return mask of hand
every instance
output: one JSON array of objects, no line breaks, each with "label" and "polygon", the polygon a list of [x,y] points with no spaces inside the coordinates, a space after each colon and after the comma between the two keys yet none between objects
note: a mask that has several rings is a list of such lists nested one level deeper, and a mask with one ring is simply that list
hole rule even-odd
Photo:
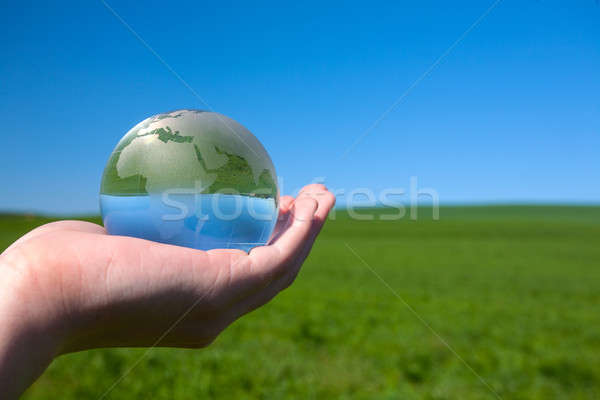
[{"label": "hand", "polygon": [[248,254],[238,250],[211,250],[206,252],[133,238],[107,235],[103,227],[80,221],[63,221],[47,224],[28,233],[8,248],[0,257],[0,393],[20,394],[43,371],[55,356],[64,353],[100,347],[125,346],[203,347],[211,343],[221,331],[238,318],[264,304],[293,282],[298,272],[335,201],[334,196],[322,185],[313,184],[304,188],[295,200],[287,196],[281,197],[279,221],[270,245],[255,248]]}]

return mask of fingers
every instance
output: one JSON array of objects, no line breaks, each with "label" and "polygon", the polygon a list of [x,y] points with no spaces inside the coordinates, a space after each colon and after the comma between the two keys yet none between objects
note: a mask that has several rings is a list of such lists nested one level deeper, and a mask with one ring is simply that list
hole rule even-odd
[{"label": "fingers", "polygon": [[335,198],[322,184],[311,184],[302,189],[293,204],[288,226],[276,239],[271,245],[254,248],[250,255],[252,262],[262,270],[274,269],[284,273],[287,267],[289,273],[295,274],[298,270],[293,267],[299,267],[308,253],[328,214],[335,202]]},{"label": "fingers", "polygon": [[[314,214],[318,207],[317,202],[309,196],[305,196],[296,200],[289,196],[283,196],[280,200],[280,218],[278,222],[279,233],[274,236],[272,245],[254,248],[246,258],[237,258],[235,263],[230,265],[230,273],[236,278],[228,284],[235,293],[235,303],[242,302],[246,298],[255,297],[257,293],[263,291],[274,281],[290,273],[289,269],[297,272],[302,259],[303,245],[307,241],[312,242],[310,235],[313,231]],[[213,250],[207,253],[213,254]]]},{"label": "fingers", "polygon": [[272,243],[277,240],[277,239],[287,227],[289,220],[289,212],[293,204],[294,199],[290,196],[282,196],[280,199],[279,209],[279,213],[276,224],[270,239],[268,243]]},{"label": "fingers", "polygon": [[[226,315],[230,314],[227,310],[264,290],[274,280],[286,273],[285,266],[290,264],[290,260],[296,259],[302,250],[302,244],[308,239],[314,214],[317,208],[316,202],[309,197],[293,202],[292,209],[288,212],[291,224],[282,234],[274,245],[258,247],[252,250],[249,256],[245,252],[234,250],[211,250],[203,252],[157,244],[153,246],[155,254],[160,254],[161,264],[184,263],[198,265],[187,270],[193,272],[191,278],[200,286],[202,282],[211,282],[211,288],[205,291],[211,293],[206,300],[219,309]],[[182,271],[180,276],[187,273]]]},{"label": "fingers", "polygon": [[335,196],[330,192],[327,189],[323,184],[311,184],[304,187],[299,194],[297,198],[310,197],[317,201],[318,205],[318,209],[315,213],[315,218],[321,221],[325,220],[329,212],[335,203]]},{"label": "fingers", "polygon": [[[322,185],[315,184],[307,186],[301,190],[295,203],[294,208],[298,204],[302,205],[311,203],[311,207],[315,207],[310,223],[303,226],[306,230],[302,231],[302,241],[292,234],[288,236],[286,231],[272,246],[254,249],[250,256],[256,256],[254,262],[266,261],[261,256],[268,257],[273,248],[278,248],[288,252],[292,251],[288,246],[301,246],[294,248],[292,257],[284,258],[284,264],[274,267],[280,271],[269,285],[245,299],[234,305],[230,311],[230,318],[234,320],[266,303],[291,284],[297,275],[304,260],[310,251],[314,242],[324,223],[329,212],[335,203],[335,197]],[[299,217],[295,215],[290,229],[294,228],[294,223],[298,224]]]},{"label": "fingers", "polygon": [[293,255],[296,249],[306,240],[311,228],[315,213],[318,207],[318,203],[312,198],[306,197],[295,200],[290,217],[288,229],[278,239],[272,245],[279,249],[280,253],[287,257]]},{"label": "fingers", "polygon": [[280,205],[279,207],[280,213],[285,213],[289,212],[291,208],[294,201],[294,198],[290,196],[281,196],[279,200],[280,200]]},{"label": "fingers", "polygon": [[289,261],[285,267],[285,273],[278,278],[281,282],[273,282],[270,288],[274,290],[273,296],[278,292],[291,284],[297,275],[302,264],[308,255],[316,238],[323,226],[328,214],[335,202],[335,197],[328,191],[324,185],[316,184],[311,184],[302,189],[298,196],[297,203],[306,199],[313,199],[317,203],[317,207],[310,225],[309,231],[302,242],[301,249],[296,254],[294,258]]},{"label": "fingers", "polygon": [[309,238],[306,242],[303,251],[303,260],[308,254],[316,238],[320,232],[326,220],[327,216],[335,204],[335,197],[323,184],[311,184],[302,189],[301,196],[308,196],[313,198],[319,203],[318,208],[315,214],[315,220]]},{"label": "fingers", "polygon": [[306,197],[295,201],[290,212],[288,227],[282,233],[271,245],[267,246],[256,247],[251,251],[249,256],[254,267],[254,273],[265,275],[274,275],[285,272],[281,269],[292,259],[300,252],[302,245],[310,233],[315,211],[318,205],[314,199]]}]

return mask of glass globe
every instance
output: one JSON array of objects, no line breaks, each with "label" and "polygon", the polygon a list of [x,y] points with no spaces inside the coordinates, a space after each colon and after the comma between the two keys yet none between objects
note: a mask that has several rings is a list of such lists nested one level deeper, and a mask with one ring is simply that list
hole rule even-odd
[{"label": "glass globe", "polygon": [[159,242],[205,250],[217,248],[234,248],[248,251],[253,247],[266,244],[273,230],[278,214],[278,190],[275,169],[269,156],[257,138],[239,123],[221,114],[196,110],[180,110],[150,117],[135,126],[122,138],[113,151],[104,170],[100,192],[100,203],[103,222],[109,234],[132,236]]}]

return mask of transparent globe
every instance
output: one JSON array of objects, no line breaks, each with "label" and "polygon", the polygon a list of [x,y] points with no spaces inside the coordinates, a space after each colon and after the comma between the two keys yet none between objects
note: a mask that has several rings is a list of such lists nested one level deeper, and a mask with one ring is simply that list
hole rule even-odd
[{"label": "transparent globe", "polygon": [[253,247],[266,244],[272,233],[278,214],[278,190],[275,169],[269,156],[257,138],[239,123],[221,114],[196,110],[180,110],[156,115],[137,124],[120,141],[112,153],[104,170],[100,192],[100,203],[103,222],[109,234],[130,236],[203,250],[218,248],[234,248],[248,251]]}]

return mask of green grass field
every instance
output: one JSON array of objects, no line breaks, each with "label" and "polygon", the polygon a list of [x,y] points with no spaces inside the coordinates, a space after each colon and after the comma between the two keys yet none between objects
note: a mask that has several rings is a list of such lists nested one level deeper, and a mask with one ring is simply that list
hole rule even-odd
[{"label": "green grass field", "polygon": [[[199,350],[154,349],[109,393],[108,399],[195,399],[208,398],[231,399],[311,399],[492,399],[496,397],[473,372],[477,373],[502,399],[600,398],[600,207],[516,206],[441,208],[439,221],[431,220],[431,210],[419,209],[419,220],[381,221],[351,221],[345,213],[338,210],[335,220],[329,221],[294,285],[268,305],[232,324],[210,348]],[[26,399],[96,399],[147,352],[143,349],[110,349],[78,353],[58,358],[26,395]],[[49,220],[20,216],[0,216],[0,250],[31,228]],[[471,370],[454,354],[408,309],[403,300],[465,360]],[[351,247],[400,297],[396,296],[347,246]]]}]

